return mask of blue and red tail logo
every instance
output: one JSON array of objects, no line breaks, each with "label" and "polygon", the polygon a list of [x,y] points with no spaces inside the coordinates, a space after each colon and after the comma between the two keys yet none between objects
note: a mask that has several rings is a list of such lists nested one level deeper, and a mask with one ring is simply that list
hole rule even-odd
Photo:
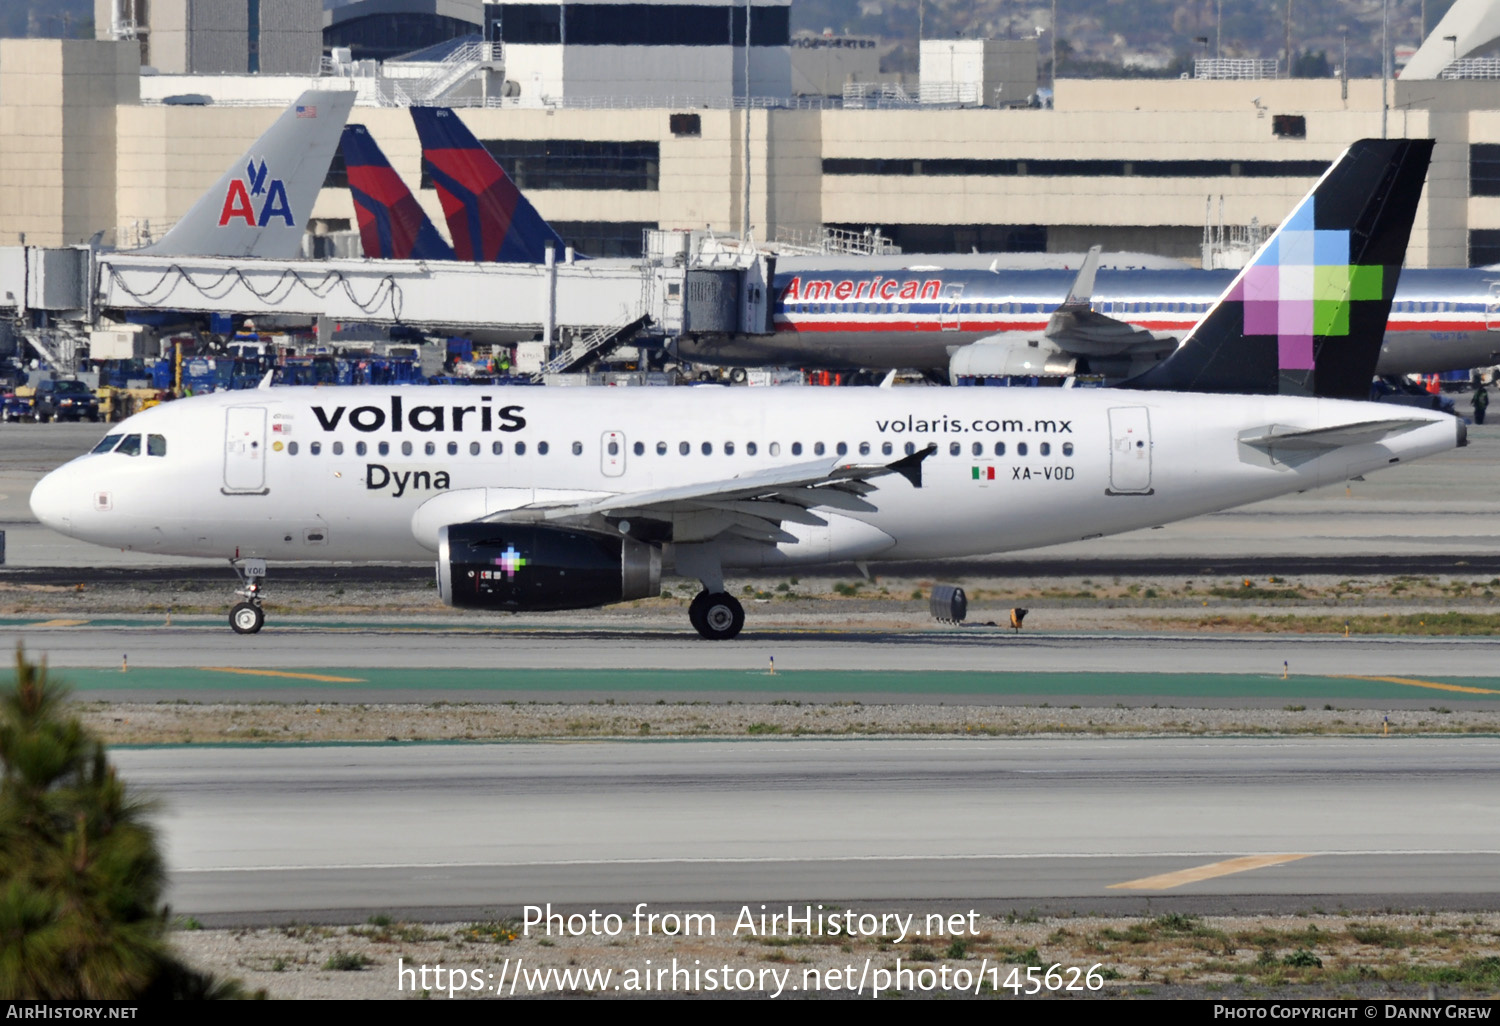
[{"label": "blue and red tail logo", "polygon": [[283,179],[270,177],[265,159],[252,159],[246,166],[244,177],[231,179],[225,194],[218,221],[218,227],[226,227],[233,221],[242,220],[247,227],[266,227],[273,218],[280,218],[287,227],[295,227],[295,220],[292,214]]},{"label": "blue and red tail logo", "polygon": [[412,107],[411,112],[420,137],[425,162],[438,191],[456,256],[465,261],[540,263],[545,260],[545,249],[549,242],[560,257],[565,243],[526,199],[498,163],[453,112],[448,109]]},{"label": "blue and red tail logo", "polygon": [[454,260],[454,250],[444,241],[403,180],[391,166],[364,125],[346,125],[340,144],[343,153],[351,195],[355,204],[364,255],[369,258],[438,260]]}]

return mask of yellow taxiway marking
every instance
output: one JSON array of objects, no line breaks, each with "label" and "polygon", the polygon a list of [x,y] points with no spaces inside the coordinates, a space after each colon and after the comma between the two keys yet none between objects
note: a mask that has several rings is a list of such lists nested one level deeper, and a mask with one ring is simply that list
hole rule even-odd
[{"label": "yellow taxiway marking", "polygon": [[365,679],[316,674],[281,671],[222,667],[200,667],[201,670],[235,674],[252,675],[309,680],[336,683],[360,683],[367,682]]},{"label": "yellow taxiway marking", "polygon": [[90,620],[70,619],[54,619],[27,625],[30,627],[69,627],[89,624]]},{"label": "yellow taxiway marking", "polygon": [[1110,885],[1108,889],[1145,889],[1152,890],[1169,889],[1204,880],[1246,871],[1278,865],[1310,857],[1310,854],[1285,853],[1242,857],[1209,864],[1179,871]]},{"label": "yellow taxiway marking", "polygon": [[1393,683],[1432,689],[1475,694],[1500,695],[1500,690],[1489,689],[1400,677],[1382,676],[1334,675],[1339,678]]}]

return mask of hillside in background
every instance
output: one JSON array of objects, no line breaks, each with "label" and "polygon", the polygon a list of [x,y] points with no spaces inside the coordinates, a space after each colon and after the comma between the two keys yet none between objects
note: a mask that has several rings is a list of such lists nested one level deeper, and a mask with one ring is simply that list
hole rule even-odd
[{"label": "hillside in background", "polygon": [[[1200,56],[1215,49],[1217,0],[1057,0],[1061,75],[1103,75],[1132,65],[1177,74],[1170,61]],[[897,47],[892,70],[914,70],[919,14],[925,38],[988,37],[1017,39],[1039,36],[1043,62],[1050,56],[1051,3],[1047,0],[793,0],[791,15],[793,30],[876,35]],[[1346,32],[1351,76],[1379,75],[1382,0],[1291,0],[1292,51],[1299,54],[1325,52],[1330,72],[1339,64]],[[1287,0],[1222,0],[1221,46],[1224,57],[1281,58],[1285,50]],[[1429,29],[1444,15],[1454,0],[1390,0],[1390,45],[1418,45],[1424,8]]]},{"label": "hillside in background", "polygon": [[[1183,61],[1214,51],[1217,8],[1222,5],[1221,45],[1223,57],[1281,58],[1286,47],[1288,0],[1057,0],[1061,75],[1084,76],[1115,74],[1126,68],[1157,74],[1176,74]],[[792,30],[875,35],[894,48],[889,63],[893,70],[915,70],[919,17],[926,38],[1038,38],[1044,63],[1050,55],[1051,0],[792,0]],[[1292,49],[1296,54],[1325,52],[1330,73],[1340,64],[1343,39],[1347,33],[1350,76],[1379,75],[1382,0],[1290,0]],[[0,4],[0,36],[93,36],[93,0],[3,0]],[[1448,9],[1454,0],[1390,0],[1391,46],[1419,44],[1423,11],[1430,29]],[[1310,74],[1325,67],[1313,61],[1305,66]],[[1207,36],[1207,46],[1195,40]]]}]

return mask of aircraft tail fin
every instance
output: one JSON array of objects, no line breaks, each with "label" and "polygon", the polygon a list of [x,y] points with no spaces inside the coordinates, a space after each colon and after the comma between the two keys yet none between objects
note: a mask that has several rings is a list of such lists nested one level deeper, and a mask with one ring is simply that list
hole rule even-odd
[{"label": "aircraft tail fin", "polygon": [[1351,144],[1239,274],[1225,293],[1168,358],[1120,387],[1126,388],[1249,394],[1286,394],[1367,400],[1389,312],[1433,148],[1433,140],[1364,140]]},{"label": "aircraft tail fin", "polygon": [[351,195],[354,201],[364,254],[368,258],[434,260],[454,260],[454,251],[438,232],[405,183],[396,172],[364,125],[345,125],[340,144],[344,157]]},{"label": "aircraft tail fin", "polygon": [[308,219],[328,171],[342,129],[356,97],[352,90],[311,90],[303,93],[158,242],[142,251],[161,255],[292,258],[298,255]]},{"label": "aircraft tail fin", "polygon": [[453,111],[444,108],[410,107],[421,142],[425,163],[436,185],[456,254],[459,260],[492,262],[543,263],[546,244],[551,243],[560,259],[564,246],[562,239],[538,214],[501,167]]}]

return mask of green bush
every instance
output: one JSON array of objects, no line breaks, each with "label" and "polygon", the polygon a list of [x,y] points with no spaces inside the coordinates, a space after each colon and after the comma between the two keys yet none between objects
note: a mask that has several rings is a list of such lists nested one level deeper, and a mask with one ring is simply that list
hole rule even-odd
[{"label": "green bush", "polygon": [[0,690],[0,971],[0,995],[21,1000],[129,1000],[158,998],[220,998],[244,996],[237,981],[224,982],[186,967],[171,954],[166,941],[168,914],[161,901],[166,871],[147,817],[152,806],[127,792],[106,759],[104,746],[66,709],[67,689],[49,680],[45,666],[28,663],[18,647],[14,680]]}]

